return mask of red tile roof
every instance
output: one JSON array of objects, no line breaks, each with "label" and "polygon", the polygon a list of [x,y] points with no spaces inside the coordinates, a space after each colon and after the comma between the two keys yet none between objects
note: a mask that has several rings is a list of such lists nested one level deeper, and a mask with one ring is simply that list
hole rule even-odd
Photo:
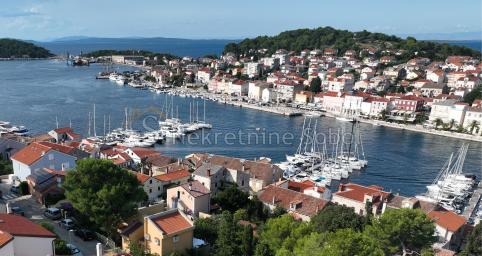
[{"label": "red tile roof", "polygon": [[158,180],[166,182],[175,181],[180,179],[185,178],[190,176],[190,172],[187,170],[176,170],[178,171],[173,171],[165,174],[154,176],[154,178],[158,179]]},{"label": "red tile roof", "polygon": [[14,239],[14,237],[8,233],[1,230],[0,231],[0,248],[1,248],[7,244]]},{"label": "red tile roof", "polygon": [[71,153],[74,149],[74,147],[63,145],[55,143],[45,141],[43,142],[37,142],[39,143],[50,148],[63,153],[66,154],[71,154]]},{"label": "red tile roof", "polygon": [[65,128],[60,128],[54,129],[55,132],[59,134],[63,134],[69,132],[73,132],[73,129],[69,127],[63,127]]},{"label": "red tile roof", "polygon": [[137,156],[141,158],[145,158],[149,156],[157,155],[160,153],[156,151],[155,150],[143,148],[136,147],[134,148],[130,148]]},{"label": "red tile roof", "polygon": [[151,177],[149,175],[143,174],[139,172],[131,171],[134,175],[136,175],[137,178],[140,183],[143,184]]},{"label": "red tile roof", "polygon": [[210,193],[209,189],[208,189],[202,184],[199,181],[195,180],[194,181],[181,185],[188,193],[194,197],[197,197],[205,195]]},{"label": "red tile roof", "polygon": [[163,232],[169,235],[170,234],[176,233],[190,228],[194,226],[183,216],[178,212],[173,212],[175,213],[172,213],[154,218],[153,221]]},{"label": "red tile roof", "polygon": [[27,165],[31,165],[32,164],[38,160],[46,153],[52,148],[48,147],[38,143],[40,142],[34,142],[19,151],[10,158],[12,159]]},{"label": "red tile roof", "polygon": [[462,216],[458,215],[454,212],[443,209],[441,210],[434,210],[428,213],[428,217],[433,220],[434,220],[436,224],[442,227],[447,229],[448,231],[455,232],[461,228],[466,222],[466,219]]},{"label": "red tile roof", "polygon": [[378,186],[373,185],[367,187],[359,185],[358,184],[348,183],[349,184],[344,184],[340,185],[340,191],[335,193],[334,195],[340,196],[360,202],[364,203],[364,198],[365,194],[369,195],[370,196],[382,196],[386,198],[392,193],[383,191],[383,188]]},{"label": "red tile roof", "polygon": [[[310,196],[302,193],[276,186],[275,183],[264,188],[260,193],[258,197],[263,202],[270,205],[277,205],[287,210],[290,210],[298,214],[311,217],[317,214],[317,212],[323,209],[328,203],[328,201]],[[300,205],[295,209],[289,208],[294,204]]]},{"label": "red tile roof", "polygon": [[46,237],[55,238],[56,235],[44,228],[37,224],[36,224],[24,217],[15,215],[7,214],[0,214],[0,230],[8,233],[14,236],[39,237]]}]

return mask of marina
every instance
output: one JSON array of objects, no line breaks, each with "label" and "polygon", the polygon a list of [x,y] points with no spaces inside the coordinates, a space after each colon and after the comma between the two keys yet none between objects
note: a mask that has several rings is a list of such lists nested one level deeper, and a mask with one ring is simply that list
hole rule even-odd
[{"label": "marina", "polygon": [[[0,85],[4,98],[0,103],[0,120],[7,120],[16,126],[25,125],[32,134],[40,134],[55,128],[56,116],[61,126],[68,126],[71,121],[73,129],[88,137],[88,114],[96,103],[97,131],[103,131],[103,116],[110,117],[111,130],[125,126],[125,107],[132,113],[132,129],[143,133],[147,131],[145,127],[159,130],[159,112],[165,112],[166,94],[137,89],[126,86],[120,86],[106,79],[95,79],[96,75],[105,69],[97,63],[86,67],[68,67],[61,61],[50,60],[31,62],[0,62],[0,74],[3,78]],[[251,159],[267,156],[275,162],[286,162],[286,155],[294,154],[298,148],[304,117],[290,117],[249,109],[245,107],[234,107],[214,99],[206,98],[206,120],[212,125],[212,129],[195,132],[180,139],[172,140],[167,139],[161,144],[155,144],[154,148],[164,154],[182,157],[193,152],[207,152]],[[453,150],[463,145],[461,140],[361,123],[358,127],[362,135],[364,152],[369,165],[365,170],[352,172],[348,181],[367,185],[378,184],[395,193],[399,192],[411,196],[426,192],[426,186],[430,185],[440,170],[440,163],[444,162]],[[204,100],[186,95],[168,95],[169,105],[174,101],[174,116],[179,116],[183,123],[191,123],[193,100],[197,100],[199,108],[199,120],[202,121]],[[470,145],[464,165],[464,171],[468,173],[480,173],[482,145],[474,142]],[[343,126],[345,130],[351,129],[352,123],[329,118],[319,117],[317,126],[320,134],[336,134]],[[291,135],[286,143],[279,141],[252,144],[247,148],[248,133],[263,135],[276,134]],[[232,143],[222,141],[206,143],[195,136],[234,133],[243,132],[239,139]],[[117,66],[118,72],[130,71],[135,72],[135,68],[124,66]]]}]

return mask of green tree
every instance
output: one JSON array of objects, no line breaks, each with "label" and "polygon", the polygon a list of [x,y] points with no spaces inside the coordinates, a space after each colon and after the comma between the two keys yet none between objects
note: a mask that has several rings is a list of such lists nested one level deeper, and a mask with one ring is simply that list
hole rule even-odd
[{"label": "green tree", "polygon": [[312,79],[310,83],[310,91],[316,93],[321,92],[321,79],[318,77],[316,77]]},{"label": "green tree", "polygon": [[276,218],[272,218],[267,221],[263,228],[263,230],[259,236],[259,241],[257,247],[262,247],[259,249],[257,248],[256,251],[264,251],[265,245],[269,250],[270,254],[274,255],[279,251],[277,250],[285,249],[289,251],[292,251],[298,239],[310,233],[310,229],[307,223],[294,220],[292,216],[286,214]]},{"label": "green tree", "polygon": [[213,255],[220,256],[224,256],[239,255],[238,245],[236,237],[236,224],[231,213],[227,211],[224,211],[220,219],[219,227],[217,235],[218,235],[214,245],[214,251]]},{"label": "green tree", "polygon": [[482,255],[482,224],[480,223],[475,226],[475,227],[472,232],[468,235],[467,242],[464,249],[461,254],[463,256],[473,256]]},{"label": "green tree", "polygon": [[468,103],[468,104],[472,105],[473,101],[477,99],[482,99],[482,86],[479,86],[475,88],[470,92],[468,93],[464,96],[464,102]]},{"label": "green tree", "polygon": [[246,207],[249,218],[252,221],[265,221],[269,214],[268,210],[265,208],[263,203],[255,196],[253,196],[253,197],[248,203]]},{"label": "green tree", "polygon": [[4,175],[11,174],[13,173],[13,169],[11,161],[1,159],[1,156],[0,159],[0,175]]},{"label": "green tree", "polygon": [[217,203],[220,207],[224,210],[230,211],[232,213],[239,209],[246,207],[249,201],[249,197],[248,193],[243,192],[233,185],[234,186],[228,186],[219,191],[215,197],[213,198],[213,202]]},{"label": "green tree", "polygon": [[27,181],[22,181],[19,186],[19,191],[21,195],[26,195],[30,194],[28,182],[27,184]]},{"label": "green tree", "polygon": [[450,120],[448,126],[449,124],[449,128],[450,130],[453,129],[454,125],[455,127],[455,121],[456,120],[452,119]]},{"label": "green tree", "polygon": [[146,250],[143,244],[139,242],[133,241],[132,240],[129,244],[129,248],[130,254],[132,256],[151,256],[152,254],[146,252]]},{"label": "green tree", "polygon": [[213,216],[210,218],[197,219],[195,222],[194,237],[201,239],[205,241],[211,245],[215,245],[214,244],[217,238],[217,236],[219,220],[216,216]]},{"label": "green tree", "polygon": [[380,116],[383,121],[386,121],[387,120],[388,112],[387,110],[383,109],[384,110],[380,111]]},{"label": "green tree", "polygon": [[443,123],[442,119],[438,118],[437,117],[434,121],[435,125],[435,129],[438,129],[439,126],[443,125]]},{"label": "green tree", "polygon": [[244,220],[248,220],[249,218],[248,214],[246,209],[238,209],[238,211],[237,209],[233,215],[235,221]]},{"label": "green tree", "polygon": [[332,204],[334,205],[329,205],[312,218],[310,224],[313,230],[320,233],[323,232],[333,232],[339,229],[343,229],[350,228],[356,231],[362,231],[366,222],[365,217],[359,215],[355,213],[353,209],[342,205]]},{"label": "green tree", "polygon": [[240,251],[240,255],[245,256],[249,256],[253,255],[254,246],[253,229],[250,225],[245,225],[239,232],[238,240],[239,240]]},{"label": "green tree", "polygon": [[287,211],[283,208],[278,206],[277,205],[270,216],[272,218],[276,218],[283,215],[287,213]]},{"label": "green tree", "polygon": [[399,209],[395,210],[387,210],[380,218],[373,220],[372,226],[367,226],[365,230],[367,235],[374,238],[383,244],[387,254],[394,254],[402,252],[404,255],[414,251],[419,252],[424,248],[430,247],[432,243],[436,241],[434,234],[435,227],[432,221],[419,209]]},{"label": "green tree", "polygon": [[479,123],[475,120],[473,120],[469,125],[468,127],[470,131],[471,134],[473,134],[475,129],[479,129]]},{"label": "green tree", "polygon": [[105,232],[109,235],[113,235],[116,231],[116,226],[125,219],[135,214],[139,203],[147,199],[147,195],[139,184],[136,177],[125,170],[115,165],[111,161],[96,159],[85,159],[77,162],[76,169],[68,172],[63,186],[66,192],[66,197],[81,214],[87,217],[90,222]]}]

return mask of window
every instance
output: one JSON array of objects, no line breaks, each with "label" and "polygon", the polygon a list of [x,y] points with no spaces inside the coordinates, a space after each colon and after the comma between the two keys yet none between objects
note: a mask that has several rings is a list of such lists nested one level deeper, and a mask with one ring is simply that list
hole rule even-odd
[{"label": "window", "polygon": [[152,193],[152,189],[149,189],[149,193]]},{"label": "window", "polygon": [[149,180],[149,184],[152,184],[152,180],[153,179]]},{"label": "window", "polygon": [[244,186],[244,182],[245,184],[244,180],[242,180],[241,185],[242,186]]},{"label": "window", "polygon": [[160,244],[160,240],[157,238],[154,239],[155,244],[159,246]]},{"label": "window", "polygon": [[49,154],[48,159],[50,160],[54,160],[54,154]]},{"label": "window", "polygon": [[179,241],[180,240],[179,235],[175,235],[173,238],[173,242],[175,243]]},{"label": "window", "polygon": [[158,187],[158,191],[162,190],[161,189],[159,185]]}]

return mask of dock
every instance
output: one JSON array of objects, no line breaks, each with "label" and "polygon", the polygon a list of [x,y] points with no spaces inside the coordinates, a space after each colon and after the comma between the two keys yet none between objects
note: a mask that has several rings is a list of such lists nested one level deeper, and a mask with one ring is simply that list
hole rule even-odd
[{"label": "dock", "polygon": [[261,106],[255,105],[242,102],[230,101],[226,101],[225,103],[230,105],[247,108],[262,111],[278,114],[291,117],[295,116],[299,116],[303,114],[303,112],[302,111],[298,111],[295,109],[287,107],[281,107]]},{"label": "dock", "polygon": [[468,204],[465,209],[463,215],[466,219],[466,220],[470,220],[475,221],[475,218],[477,214],[479,206],[481,205],[482,197],[482,182],[479,182],[479,183],[468,203]]}]

